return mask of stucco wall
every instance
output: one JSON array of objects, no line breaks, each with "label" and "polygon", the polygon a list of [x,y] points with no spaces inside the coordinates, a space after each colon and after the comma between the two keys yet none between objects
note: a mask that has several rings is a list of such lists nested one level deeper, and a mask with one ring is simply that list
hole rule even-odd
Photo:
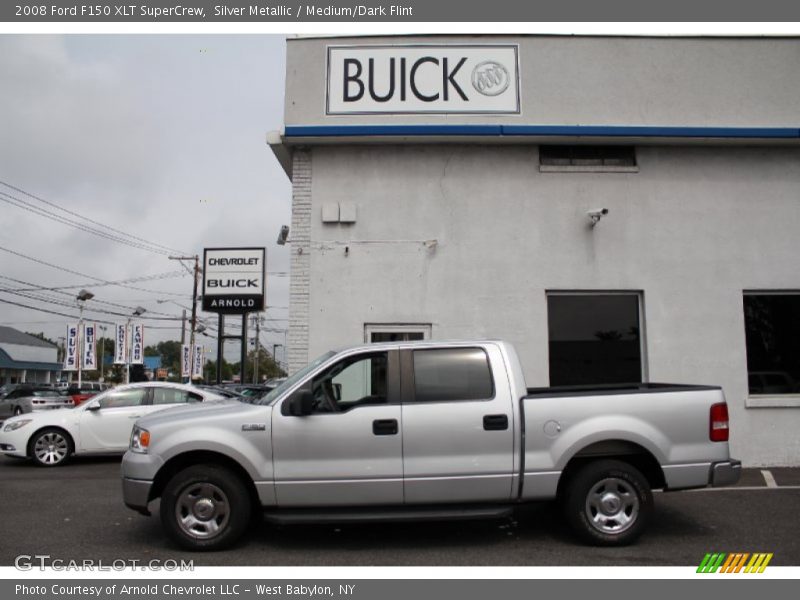
[{"label": "stucco wall", "polygon": [[[342,146],[316,147],[312,150],[311,239],[304,260],[309,260],[309,357],[336,346],[364,340],[364,322],[433,323],[433,338],[503,338],[516,344],[529,385],[548,385],[546,290],[642,290],[646,344],[645,360],[651,381],[722,384],[731,407],[733,451],[749,464],[800,464],[800,408],[745,408],[747,380],[742,294],[745,289],[800,289],[798,191],[800,187],[800,148],[638,147],[639,173],[539,173],[537,146]],[[322,224],[321,205],[327,202],[356,202],[359,217],[354,225]],[[588,226],[587,209],[606,206],[611,212],[593,230]]]}]

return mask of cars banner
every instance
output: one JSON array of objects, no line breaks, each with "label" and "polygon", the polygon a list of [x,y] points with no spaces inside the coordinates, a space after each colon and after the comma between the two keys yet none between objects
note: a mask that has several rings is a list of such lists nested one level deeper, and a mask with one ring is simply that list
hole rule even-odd
[{"label": "cars banner", "polygon": [[132,328],[132,338],[130,364],[144,364],[144,325],[140,324],[134,324]]},{"label": "cars banner", "polygon": [[124,324],[116,324],[114,364],[126,364],[128,357],[128,330],[127,325],[123,323]]},{"label": "cars banner", "polygon": [[97,342],[96,335],[97,327],[95,323],[84,323],[83,328],[83,368],[86,370],[96,370],[98,367],[96,348]]},{"label": "cars banner", "polygon": [[181,377],[186,377],[187,379],[190,375],[191,365],[191,360],[190,345],[183,344],[181,350]]},{"label": "cars banner", "polygon": [[67,331],[63,371],[76,371],[78,368],[78,361],[79,357],[78,352],[78,324],[67,324]]},{"label": "cars banner", "polygon": [[202,378],[203,359],[204,355],[204,350],[203,346],[195,345],[193,351],[194,358],[192,368],[192,378]]}]

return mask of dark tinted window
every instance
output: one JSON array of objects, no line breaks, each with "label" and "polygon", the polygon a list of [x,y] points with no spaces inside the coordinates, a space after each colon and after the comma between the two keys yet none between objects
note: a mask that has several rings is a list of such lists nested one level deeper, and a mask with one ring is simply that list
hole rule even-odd
[{"label": "dark tinted window", "polygon": [[749,390],[750,394],[785,394],[800,393],[800,294],[745,294],[744,299],[744,309]]},{"label": "dark tinted window", "polygon": [[639,328],[638,296],[634,294],[585,294],[567,295],[548,295],[549,364],[550,386],[628,383],[641,382],[642,367]]},{"label": "dark tinted window", "polygon": [[540,146],[540,164],[550,166],[636,166],[635,152],[632,146],[561,145],[560,145],[555,146]]},{"label": "dark tinted window", "polygon": [[370,341],[373,343],[387,342],[404,341],[415,341],[424,339],[424,333],[420,331],[417,332],[413,331],[397,331],[393,332],[372,332]]},{"label": "dark tinted window", "polygon": [[448,349],[417,350],[413,352],[414,362],[415,397],[417,402],[427,402],[461,400],[481,400],[493,398],[493,383],[487,355],[481,348],[455,348]]}]

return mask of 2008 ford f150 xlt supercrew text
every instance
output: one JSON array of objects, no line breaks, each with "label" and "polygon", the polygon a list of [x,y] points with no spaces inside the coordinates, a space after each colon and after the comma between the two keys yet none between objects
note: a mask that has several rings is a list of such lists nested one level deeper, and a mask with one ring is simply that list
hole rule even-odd
[{"label": "2008 ford f150 xlt supercrew text", "polygon": [[741,463],[729,457],[727,407],[721,388],[689,385],[639,384],[585,388],[527,388],[514,347],[501,341],[474,342],[404,342],[358,346],[321,356],[255,404],[222,401],[164,411],[138,420],[122,465],[124,503],[147,515],[149,503],[159,497],[161,522],[171,538],[189,549],[218,549],[232,544],[243,534],[256,507],[263,509],[267,518],[281,523],[496,517],[508,514],[518,504],[556,498],[563,504],[568,523],[586,542],[616,546],[632,542],[645,528],[653,503],[651,489],[675,490],[736,483]]}]

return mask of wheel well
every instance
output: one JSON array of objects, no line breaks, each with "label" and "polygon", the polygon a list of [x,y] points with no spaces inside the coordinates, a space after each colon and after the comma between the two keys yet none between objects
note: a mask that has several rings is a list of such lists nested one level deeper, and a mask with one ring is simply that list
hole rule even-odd
[{"label": "wheel well", "polygon": [[635,443],[622,440],[609,440],[592,444],[582,449],[571,458],[562,472],[558,485],[558,495],[560,496],[566,484],[576,472],[585,465],[597,459],[613,459],[628,463],[642,473],[647,480],[651,489],[663,489],[666,485],[662,468],[654,456],[645,448]]},{"label": "wheel well", "polygon": [[190,466],[201,464],[211,464],[226,468],[232,472],[245,484],[254,507],[260,507],[260,501],[253,480],[244,468],[235,460],[223,454],[212,451],[199,450],[184,453],[176,456],[167,461],[158,472],[150,491],[148,501],[159,498],[170,479],[178,472]]},{"label": "wheel well", "polygon": [[47,427],[42,427],[34,432],[28,439],[26,450],[26,456],[33,458],[33,443],[39,433],[46,430],[56,430],[63,434],[68,440],[71,446],[73,454],[75,451],[75,445],[74,440],[67,430],[57,426],[45,426]]}]

